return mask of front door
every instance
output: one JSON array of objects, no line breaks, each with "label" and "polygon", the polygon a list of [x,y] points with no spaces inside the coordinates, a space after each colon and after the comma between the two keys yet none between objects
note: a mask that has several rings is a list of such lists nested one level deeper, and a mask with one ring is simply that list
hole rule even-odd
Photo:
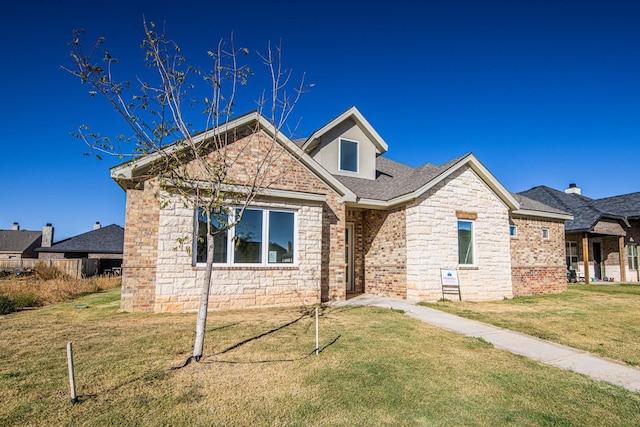
[{"label": "front door", "polygon": [[599,243],[593,243],[594,268],[594,276],[598,279],[602,279],[602,263],[601,248],[601,244]]},{"label": "front door", "polygon": [[347,223],[345,230],[345,280],[346,288],[347,292],[351,292],[355,290],[354,281],[354,240],[354,223]]}]

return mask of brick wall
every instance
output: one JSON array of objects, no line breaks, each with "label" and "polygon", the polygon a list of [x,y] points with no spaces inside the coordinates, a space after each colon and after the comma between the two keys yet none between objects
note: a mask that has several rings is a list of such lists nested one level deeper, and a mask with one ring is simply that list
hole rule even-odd
[{"label": "brick wall", "polygon": [[[414,301],[434,301],[442,298],[441,287],[441,269],[458,269],[462,300],[494,300],[512,296],[508,208],[482,180],[468,167],[463,167],[432,188],[406,209],[407,263],[407,299]],[[475,258],[475,266],[458,266],[458,246],[457,227],[458,215],[460,211],[477,216],[474,222]]]},{"label": "brick wall", "polygon": [[155,195],[156,191],[148,181],[142,189],[127,189],[122,276],[121,305],[122,311],[153,311],[155,298],[156,265],[158,250],[158,227],[160,207],[159,199]]},{"label": "brick wall", "polygon": [[[514,296],[523,296],[527,295],[560,293],[567,290],[564,230],[564,222],[554,220],[513,216],[510,221],[517,226],[517,236],[510,239],[511,245],[512,279]],[[543,239],[542,228],[547,228],[549,232],[549,239]]]},{"label": "brick wall", "polygon": [[372,294],[406,299],[406,264],[407,260],[406,231],[406,223],[405,206],[386,211],[368,210],[363,213],[363,241],[365,292]]}]

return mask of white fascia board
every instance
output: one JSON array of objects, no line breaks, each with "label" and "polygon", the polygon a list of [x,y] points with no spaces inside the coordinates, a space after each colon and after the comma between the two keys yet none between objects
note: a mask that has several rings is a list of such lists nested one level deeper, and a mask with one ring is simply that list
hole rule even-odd
[{"label": "white fascia board", "polygon": [[302,146],[303,150],[307,148],[314,140],[320,137],[344,121],[349,118],[353,118],[358,126],[360,126],[373,142],[381,155],[387,151],[388,151],[388,145],[384,140],[364,117],[355,106],[353,106],[315,132],[306,140]]},{"label": "white fascia board", "polygon": [[554,213],[539,211],[523,209],[512,210],[511,215],[515,216],[532,217],[546,218],[567,221],[574,219],[573,215],[565,214]]}]

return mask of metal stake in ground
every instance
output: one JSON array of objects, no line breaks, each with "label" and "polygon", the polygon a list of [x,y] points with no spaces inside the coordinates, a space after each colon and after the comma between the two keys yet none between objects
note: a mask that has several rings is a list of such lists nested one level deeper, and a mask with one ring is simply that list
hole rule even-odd
[{"label": "metal stake in ground", "polygon": [[317,305],[315,310],[316,330],[316,346],[315,351],[317,356],[319,353],[319,323],[318,312],[318,308]]},{"label": "metal stake in ground", "polygon": [[68,364],[69,382],[70,386],[71,400],[72,404],[78,403],[76,392],[74,373],[73,359],[73,355],[72,342],[68,342],[67,347],[67,358]]}]

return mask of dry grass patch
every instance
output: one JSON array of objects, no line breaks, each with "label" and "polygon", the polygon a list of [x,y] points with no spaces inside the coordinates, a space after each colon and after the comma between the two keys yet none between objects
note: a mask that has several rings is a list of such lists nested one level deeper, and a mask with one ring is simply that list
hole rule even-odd
[{"label": "dry grass patch", "polygon": [[85,279],[71,279],[57,268],[38,264],[34,275],[26,276],[11,276],[7,278],[0,279],[0,295],[6,295],[16,303],[17,308],[47,305],[74,299],[81,295],[114,288],[120,286],[121,279],[117,277],[96,276]]},{"label": "dry grass patch", "polygon": [[635,284],[613,285],[569,285],[569,290],[563,294],[542,296],[520,297],[509,300],[486,302],[441,302],[425,305],[455,314],[514,330],[618,360],[634,366],[640,365],[640,319],[637,314],[640,303],[640,285]]},{"label": "dry grass patch", "polygon": [[[528,425],[637,425],[640,421],[640,395],[501,351],[484,342],[431,327],[392,310],[367,307],[324,308],[320,317],[321,343],[325,347],[320,356],[310,355],[315,346],[313,316],[303,316],[307,309],[273,309],[210,313],[204,359],[176,371],[170,368],[180,364],[191,354],[195,314],[134,314],[118,312],[119,293],[115,289],[83,297],[76,301],[4,316],[0,322],[0,360],[0,425],[119,425],[286,426],[309,425],[319,426]],[[70,405],[65,360],[65,342],[74,341],[79,404]]]}]

